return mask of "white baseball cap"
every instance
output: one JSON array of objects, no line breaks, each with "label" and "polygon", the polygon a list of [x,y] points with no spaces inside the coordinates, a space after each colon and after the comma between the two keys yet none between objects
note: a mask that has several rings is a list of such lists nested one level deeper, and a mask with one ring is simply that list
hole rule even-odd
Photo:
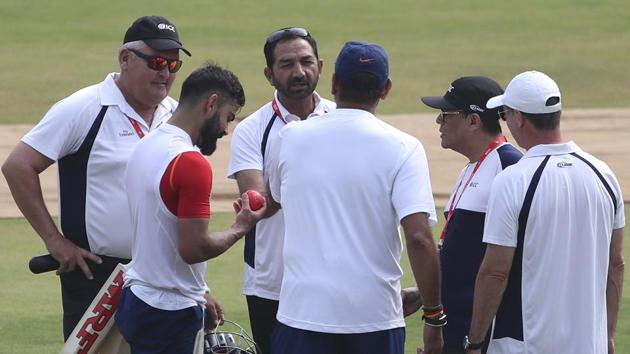
[{"label": "white baseball cap", "polygon": [[[534,71],[528,71],[515,76],[508,85],[503,95],[496,96],[488,100],[486,106],[491,109],[504,105],[519,111],[532,114],[539,114],[556,112],[562,110],[561,95],[558,85],[548,76],[542,72]],[[554,97],[558,99],[549,100]]]}]

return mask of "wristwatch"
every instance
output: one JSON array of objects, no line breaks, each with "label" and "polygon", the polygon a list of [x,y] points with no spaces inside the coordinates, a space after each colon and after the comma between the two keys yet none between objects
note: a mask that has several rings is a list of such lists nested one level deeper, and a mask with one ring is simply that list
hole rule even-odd
[{"label": "wristwatch", "polygon": [[463,342],[463,349],[466,350],[477,350],[482,348],[484,341],[482,340],[481,342],[477,343],[471,343],[468,336],[465,336]]}]

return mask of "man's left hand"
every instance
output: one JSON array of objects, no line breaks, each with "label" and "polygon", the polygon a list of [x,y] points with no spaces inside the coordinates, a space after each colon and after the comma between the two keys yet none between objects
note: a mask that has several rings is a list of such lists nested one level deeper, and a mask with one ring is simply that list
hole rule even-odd
[{"label": "man's left hand", "polygon": [[206,305],[205,329],[215,329],[218,325],[222,325],[225,319],[223,310],[219,303],[209,294],[211,293],[206,293],[204,296],[207,302]]},{"label": "man's left hand", "polygon": [[421,295],[417,287],[408,287],[410,288],[405,288],[401,290],[401,296],[402,300],[404,317],[411,315],[418,311],[422,306],[423,303]]}]

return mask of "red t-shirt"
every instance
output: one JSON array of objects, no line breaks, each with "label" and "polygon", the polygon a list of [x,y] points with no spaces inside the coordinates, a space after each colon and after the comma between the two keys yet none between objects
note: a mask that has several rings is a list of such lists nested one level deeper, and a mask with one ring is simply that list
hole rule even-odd
[{"label": "red t-shirt", "polygon": [[169,210],[179,218],[210,218],[210,195],[212,187],[212,169],[210,164],[199,152],[193,151],[189,151],[176,156],[171,162],[162,177],[160,184],[160,192],[162,199]]}]

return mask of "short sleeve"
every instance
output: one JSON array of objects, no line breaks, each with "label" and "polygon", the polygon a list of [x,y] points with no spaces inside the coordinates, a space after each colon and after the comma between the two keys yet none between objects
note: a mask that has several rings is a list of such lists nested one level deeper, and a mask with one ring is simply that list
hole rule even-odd
[{"label": "short sleeve", "polygon": [[613,229],[617,229],[625,227],[625,206],[621,188],[616,178],[613,174],[614,186],[615,190],[614,192],[617,196],[617,211],[613,223]]},{"label": "short sleeve", "polygon": [[163,201],[171,212],[179,218],[209,218],[210,214],[210,197],[212,186],[212,170],[208,161],[199,153],[195,151],[190,151],[178,155],[169,165],[162,178],[160,185],[160,190]]},{"label": "short sleeve", "polygon": [[237,172],[250,169],[263,171],[263,158],[261,152],[261,144],[255,121],[251,120],[253,118],[247,118],[237,125],[232,135],[231,142],[231,153],[228,168],[228,177],[232,179]]},{"label": "short sleeve", "polygon": [[410,144],[409,152],[403,155],[401,163],[394,180],[392,192],[392,202],[398,218],[401,220],[406,216],[414,213],[423,212],[429,214],[429,224],[432,226],[437,223],[437,219],[431,185],[428,164],[425,152],[419,141],[415,140],[414,144]]},{"label": "short sleeve", "polygon": [[487,211],[485,219],[483,241],[486,243],[509,247],[517,247],[518,220],[520,211],[522,206],[523,192],[519,192],[515,183],[520,180],[510,179],[508,174],[502,172],[498,174],[493,183],[489,198]]},{"label": "short sleeve", "polygon": [[77,151],[81,145],[91,125],[95,120],[102,106],[98,105],[92,109],[85,107],[93,106],[86,103],[79,105],[71,96],[55,104],[46,114],[41,121],[20,140],[50,159],[56,161],[64,157]]}]

